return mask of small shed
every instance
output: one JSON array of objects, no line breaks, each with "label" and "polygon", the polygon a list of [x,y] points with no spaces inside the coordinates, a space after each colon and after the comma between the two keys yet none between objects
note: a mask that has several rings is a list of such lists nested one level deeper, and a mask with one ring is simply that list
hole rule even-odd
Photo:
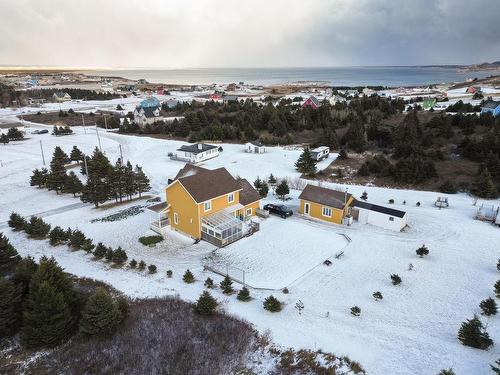
[{"label": "small shed", "polygon": [[402,231],[407,225],[407,212],[391,208],[373,204],[367,202],[355,200],[354,202],[352,211],[358,211],[356,212],[352,212],[353,217],[357,219],[358,222],[364,224],[369,224],[391,230],[398,231]]},{"label": "small shed", "polygon": [[266,152],[266,148],[264,144],[257,140],[253,141],[251,141],[246,143],[245,146],[245,151],[249,153],[252,153],[261,154]]},{"label": "small shed", "polygon": [[329,147],[325,146],[320,146],[310,151],[312,158],[317,161],[320,161],[324,159],[328,158],[330,151]]},{"label": "small shed", "polygon": [[497,218],[499,209],[494,207],[493,205],[487,205],[481,204],[477,211],[475,218],[478,220],[486,221],[491,222],[495,222],[496,218]]}]

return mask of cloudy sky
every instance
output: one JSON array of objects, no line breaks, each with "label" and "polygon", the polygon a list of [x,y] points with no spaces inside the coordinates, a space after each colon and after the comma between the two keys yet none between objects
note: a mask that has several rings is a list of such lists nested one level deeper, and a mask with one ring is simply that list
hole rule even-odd
[{"label": "cloudy sky", "polygon": [[469,63],[500,60],[500,0],[223,0],[0,0],[0,65],[26,65],[96,67],[152,67],[175,68],[200,67],[250,67],[398,65]]}]

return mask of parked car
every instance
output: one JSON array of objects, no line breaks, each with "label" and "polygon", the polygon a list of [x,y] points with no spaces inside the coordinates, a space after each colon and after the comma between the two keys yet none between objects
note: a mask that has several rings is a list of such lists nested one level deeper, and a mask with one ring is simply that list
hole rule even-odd
[{"label": "parked car", "polygon": [[292,210],[285,205],[266,204],[263,209],[266,210],[273,214],[280,216],[285,219],[288,217],[293,215],[293,214]]},{"label": "parked car", "polygon": [[44,129],[40,130],[35,130],[30,133],[32,134],[47,134],[48,132],[48,130],[47,129]]}]

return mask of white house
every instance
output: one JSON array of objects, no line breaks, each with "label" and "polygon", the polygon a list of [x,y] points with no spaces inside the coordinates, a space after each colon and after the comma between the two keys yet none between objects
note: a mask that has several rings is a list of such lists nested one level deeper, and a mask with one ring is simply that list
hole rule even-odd
[{"label": "white house", "polygon": [[71,96],[68,93],[64,92],[55,92],[53,95],[53,100],[57,102],[62,102],[69,101],[71,100]]},{"label": "white house", "polygon": [[312,158],[317,161],[320,161],[324,159],[328,158],[330,152],[329,147],[325,146],[320,146],[310,151]]},{"label": "white house", "polygon": [[198,163],[219,156],[219,147],[217,146],[201,143],[186,145],[181,146],[176,152],[169,155],[171,159],[185,161],[191,163]]},{"label": "white house", "polygon": [[258,154],[265,153],[266,151],[264,144],[257,140],[255,141],[251,141],[246,143],[245,146],[245,151],[249,153],[254,153]]},{"label": "white house", "polygon": [[333,105],[337,104],[338,103],[343,103],[347,101],[347,99],[339,95],[335,95],[333,96],[332,96],[328,99],[330,104]]},{"label": "white house", "polygon": [[407,226],[407,213],[403,211],[398,210],[361,201],[355,200],[353,205],[352,214],[359,223],[372,225],[395,231],[401,231]]},{"label": "white house", "polygon": [[161,120],[160,113],[160,107],[142,107],[138,106],[134,111],[134,119],[135,123],[142,127],[148,124],[152,124],[157,121]]}]

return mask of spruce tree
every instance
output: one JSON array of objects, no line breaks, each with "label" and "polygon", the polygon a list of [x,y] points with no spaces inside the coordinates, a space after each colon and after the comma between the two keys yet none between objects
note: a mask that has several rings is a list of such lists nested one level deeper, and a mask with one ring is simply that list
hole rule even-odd
[{"label": "spruce tree", "polygon": [[141,260],[138,265],[138,269],[139,271],[143,271],[145,269],[146,265],[146,263],[142,260]]},{"label": "spruce tree", "polygon": [[136,186],[139,197],[141,197],[143,193],[151,190],[150,181],[143,171],[142,168],[137,165],[136,165],[134,173],[135,175],[135,186]]},{"label": "spruce tree", "polygon": [[69,245],[75,250],[80,250],[85,242],[86,238],[84,234],[84,233],[79,230],[73,230],[69,239]]},{"label": "spruce tree", "polygon": [[20,326],[21,318],[22,286],[14,284],[11,280],[4,278],[0,278],[0,337],[6,337],[16,333]]},{"label": "spruce tree", "polygon": [[156,265],[152,264],[151,263],[148,267],[148,272],[151,274],[153,274],[157,272],[157,268]]},{"label": "spruce tree", "polygon": [[194,281],[194,276],[190,270],[188,269],[187,269],[183,276],[183,281],[186,283],[193,283]]},{"label": "spruce tree", "polygon": [[27,225],[27,222],[25,218],[18,214],[14,212],[12,212],[9,219],[8,224],[12,229],[16,231],[25,230]]},{"label": "spruce tree", "polygon": [[485,329],[482,323],[476,315],[473,318],[462,323],[461,327],[458,333],[458,339],[461,341],[463,345],[485,350],[489,348],[493,343]]},{"label": "spruce tree", "polygon": [[92,253],[95,247],[95,246],[93,243],[92,239],[88,238],[86,238],[82,244],[81,247],[81,249],[88,253]]},{"label": "spruce tree", "polygon": [[361,199],[365,201],[368,199],[368,195],[366,191],[363,191],[363,192],[360,198]]},{"label": "spruce tree", "polygon": [[99,242],[95,248],[94,250],[94,254],[95,258],[100,259],[104,258],[108,249],[100,242]]},{"label": "spruce tree", "polygon": [[416,254],[422,258],[426,255],[430,254],[428,248],[424,245],[423,245],[416,250]]},{"label": "spruce tree", "polygon": [[382,300],[383,298],[383,296],[381,292],[379,291],[373,293],[373,297],[378,301],[378,300]]},{"label": "spruce tree", "polygon": [[357,306],[353,306],[350,310],[351,314],[355,316],[360,316],[361,314],[361,309]]},{"label": "spruce tree", "polygon": [[269,184],[273,185],[276,184],[277,180],[276,179],[273,175],[272,173],[271,173],[268,179]]},{"label": "spruce tree", "polygon": [[16,249],[10,244],[9,239],[0,232],[0,276],[9,274],[13,272],[16,266],[21,259],[21,258]]},{"label": "spruce tree", "polygon": [[281,311],[282,308],[281,303],[279,300],[272,295],[268,297],[267,297],[264,302],[263,305],[265,310],[267,310],[271,312],[277,312]]},{"label": "spruce tree", "polygon": [[72,171],[67,175],[63,190],[63,192],[73,194],[74,198],[78,194],[82,192],[83,188],[83,184],[76,174]]},{"label": "spruce tree", "polygon": [[113,249],[110,247],[108,247],[105,254],[105,259],[108,261],[112,261],[114,253]]},{"label": "spruce tree", "polygon": [[137,266],[137,261],[134,259],[132,259],[129,264],[129,265],[131,269],[135,269]]},{"label": "spruce tree", "polygon": [[50,245],[55,246],[65,243],[68,239],[67,232],[62,229],[61,227],[57,226],[50,231],[49,237],[49,241]]},{"label": "spruce tree", "polygon": [[262,185],[263,182],[258,176],[254,182],[254,186],[256,190],[260,189]]},{"label": "spruce tree", "polygon": [[455,375],[455,373],[451,368],[449,369],[444,369],[440,371],[438,375]]},{"label": "spruce tree", "polygon": [[23,317],[22,341],[28,348],[39,347],[53,347],[58,345],[63,342],[71,336],[73,330],[71,329],[73,321],[70,307],[65,298],[64,294],[60,291],[48,281],[43,281],[34,289],[29,291],[26,302]]},{"label": "spruce tree", "polygon": [[81,150],[79,150],[77,146],[73,146],[73,147],[70,153],[70,160],[76,162],[80,163],[83,159],[84,154],[83,154]]},{"label": "spruce tree", "polygon": [[479,305],[482,311],[482,314],[487,316],[496,315],[498,308],[496,303],[494,299],[492,298],[488,298],[482,301],[481,301],[480,305]]},{"label": "spruce tree", "polygon": [[498,259],[496,269],[497,267],[497,271],[500,271],[500,259]]},{"label": "spruce tree", "polygon": [[32,257],[23,258],[17,263],[14,274],[13,279],[12,279],[15,284],[20,286],[21,290],[23,296],[27,295],[29,289],[29,285],[31,281],[33,275],[38,268],[38,264],[34,260]]},{"label": "spruce tree", "polygon": [[261,198],[263,198],[267,197],[269,190],[268,184],[266,182],[262,182],[261,186],[257,189],[258,192]]},{"label": "spruce tree", "polygon": [[204,285],[204,286],[208,288],[212,288],[214,287],[214,283],[212,279],[209,277],[205,280]]},{"label": "spruce tree", "polygon": [[220,283],[220,287],[222,290],[224,294],[231,294],[234,290],[232,286],[232,281],[231,279],[227,274],[222,281]]},{"label": "spruce tree", "polygon": [[57,146],[54,151],[52,159],[50,163],[50,172],[47,177],[46,185],[49,190],[53,190],[59,193],[64,187],[67,178],[65,164],[69,163],[69,158],[65,152],[58,146]]},{"label": "spruce tree", "polygon": [[105,289],[100,288],[90,296],[84,306],[80,323],[80,331],[84,334],[94,336],[107,336],[114,332],[114,331],[121,321],[121,313],[117,303]]},{"label": "spruce tree", "polygon": [[201,315],[209,316],[214,314],[218,304],[215,298],[213,298],[209,292],[205,290],[206,291],[203,291],[196,303],[194,308],[195,312]]},{"label": "spruce tree", "polygon": [[479,174],[476,179],[475,183],[474,183],[472,192],[479,197],[490,199],[494,199],[498,196],[498,192],[495,185],[491,175],[487,168],[483,168]]},{"label": "spruce tree", "polygon": [[282,180],[278,186],[276,188],[276,193],[283,201],[289,193],[290,191],[287,183],[286,180]]},{"label": "spruce tree", "polygon": [[122,265],[126,262],[128,258],[126,252],[120,247],[118,247],[113,253],[112,262],[118,265]]},{"label": "spruce tree", "polygon": [[44,222],[42,218],[34,216],[32,216],[25,229],[26,232],[30,238],[39,239],[45,239],[49,233],[51,228],[50,224]]},{"label": "spruce tree", "polygon": [[42,170],[35,169],[30,179],[30,186],[36,186],[40,188],[45,187],[45,186],[47,182],[48,174],[48,170],[45,168],[40,169]]},{"label": "spruce tree", "polygon": [[494,285],[494,291],[497,298],[500,298],[500,280],[498,280]]},{"label": "spruce tree", "polygon": [[122,162],[120,157],[116,162],[110,177],[110,185],[112,192],[112,194],[117,202],[120,201],[121,203],[125,193],[125,183],[126,185],[125,176],[125,167]]},{"label": "spruce tree", "polygon": [[390,277],[393,285],[399,285],[401,282],[402,281],[400,276],[396,274],[391,274],[391,276]]},{"label": "spruce tree", "polygon": [[133,170],[132,164],[128,161],[125,167],[124,175],[125,183],[125,194],[128,198],[130,200],[132,199],[134,194],[138,191],[137,184],[136,176]]},{"label": "spruce tree", "polygon": [[0,143],[4,144],[5,145],[9,143],[10,141],[8,136],[6,135],[8,134],[2,133],[0,136]]},{"label": "spruce tree", "polygon": [[243,287],[239,292],[237,296],[237,299],[241,301],[246,302],[250,300],[250,294],[249,290],[245,287]]},{"label": "spruce tree", "polygon": [[87,203],[93,203],[96,208],[101,204],[107,201],[109,197],[110,192],[108,183],[106,181],[92,175],[91,174],[87,181],[82,190],[80,198],[82,202]]},{"label": "spruce tree", "polygon": [[310,175],[314,175],[316,172],[316,160],[313,159],[310,151],[309,148],[305,148],[299,158],[295,164],[296,170],[301,173],[303,174]]},{"label": "spruce tree", "polygon": [[490,365],[491,368],[494,373],[495,374],[500,375],[500,359],[498,359],[495,363],[495,365]]}]

